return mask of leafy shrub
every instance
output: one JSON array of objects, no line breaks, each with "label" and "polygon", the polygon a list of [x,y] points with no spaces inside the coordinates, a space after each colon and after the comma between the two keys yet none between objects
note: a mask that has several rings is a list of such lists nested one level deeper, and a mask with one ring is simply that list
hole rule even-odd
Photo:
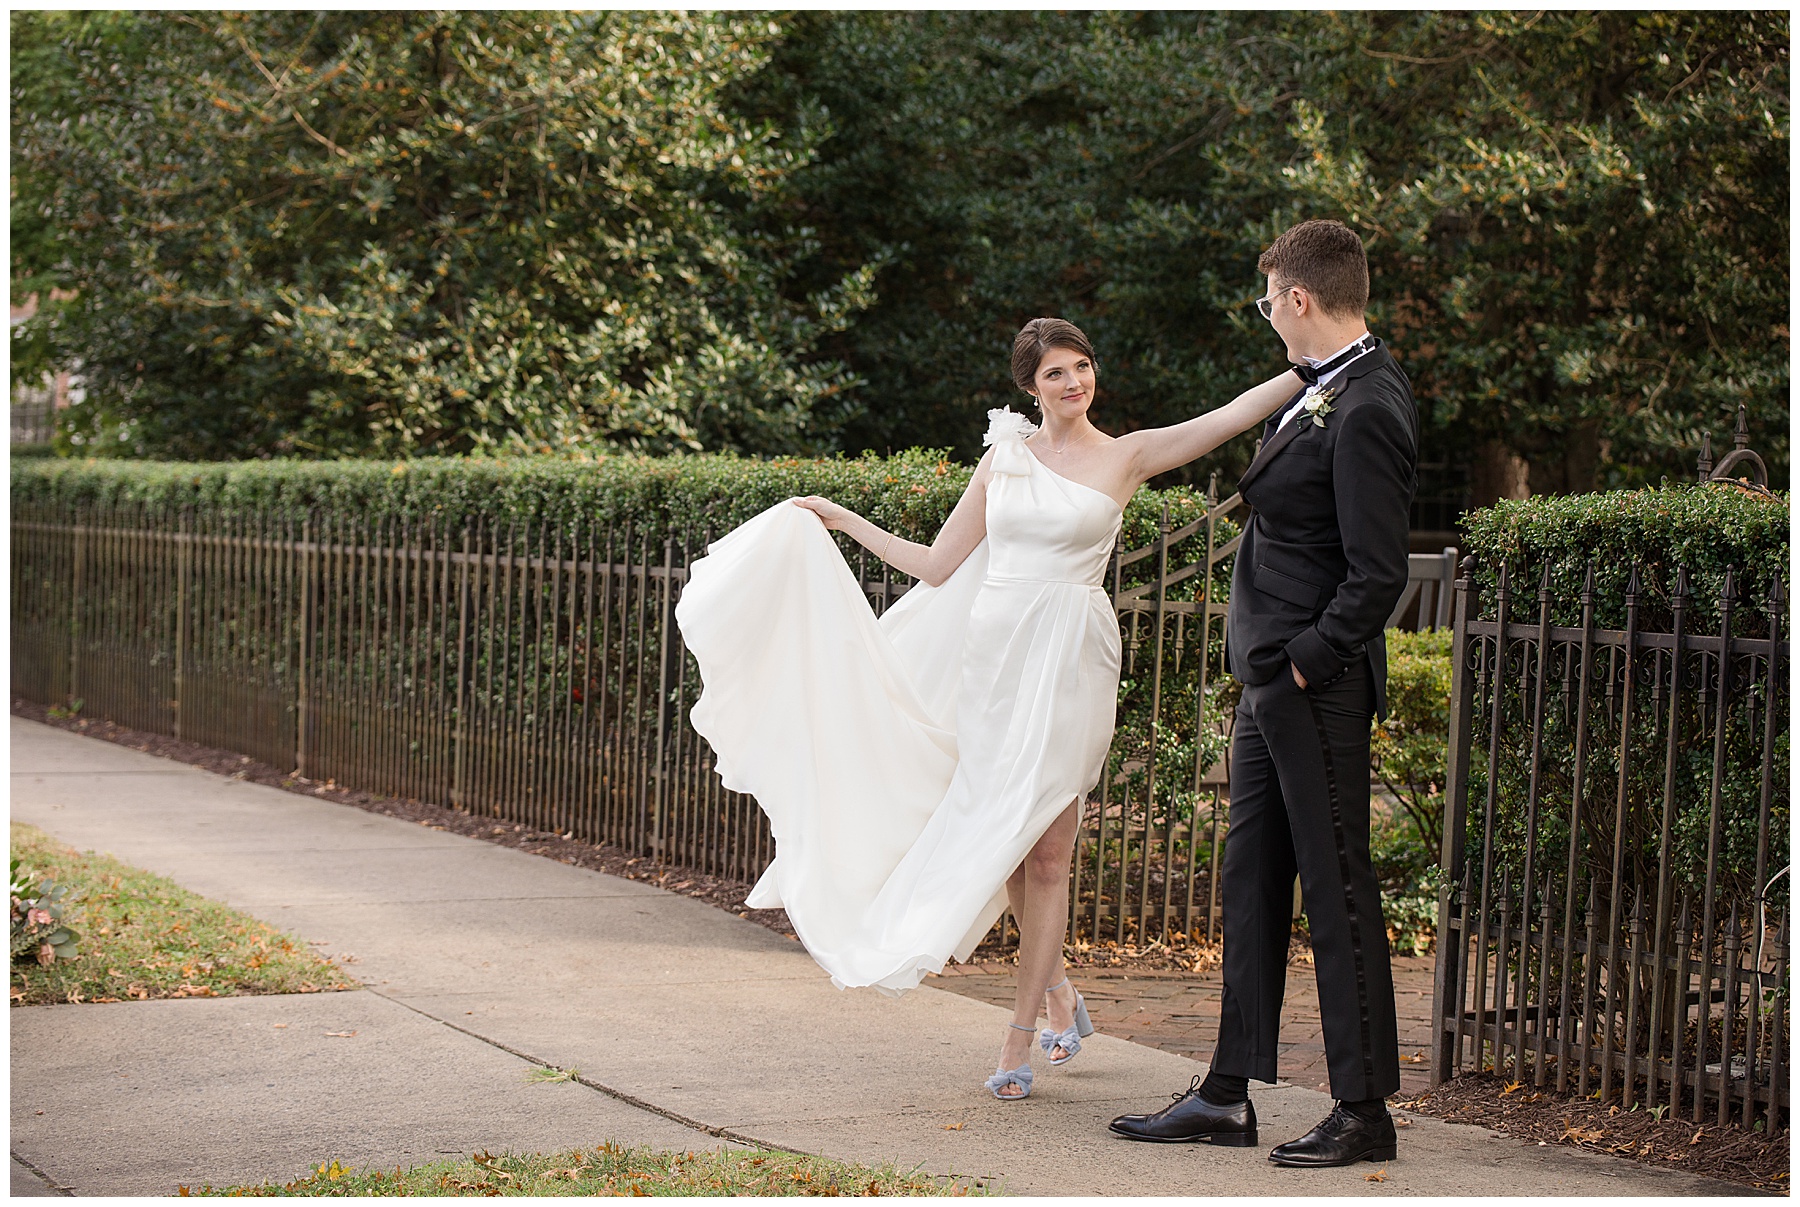
[{"label": "leafy shrub", "polygon": [[1375,724],[1371,737],[1372,775],[1395,801],[1399,811],[1372,820],[1371,856],[1383,896],[1383,909],[1394,950],[1421,954],[1429,949],[1436,931],[1436,869],[1441,851],[1453,635],[1451,631],[1387,631],[1389,716]]},{"label": "leafy shrub", "polygon": [[1430,950],[1435,939],[1437,916],[1438,851],[1424,844],[1415,825],[1409,817],[1391,815],[1372,819],[1370,856],[1382,897],[1382,908],[1392,950],[1399,954],[1423,954]]},{"label": "leafy shrub", "polygon": [[1387,634],[1389,716],[1373,727],[1370,762],[1376,778],[1398,802],[1434,862],[1441,847],[1453,635],[1449,629],[1414,632],[1390,630]]},{"label": "leafy shrub", "polygon": [[[1534,700],[1514,641],[1505,673],[1487,689],[1499,692],[1499,734],[1495,757],[1494,874],[1520,875],[1530,844],[1541,852],[1565,852],[1576,838],[1579,870],[1602,894],[1655,891],[1665,873],[1699,905],[1707,888],[1716,750],[1720,820],[1713,887],[1717,900],[1755,901],[1764,887],[1753,883],[1761,826],[1762,735],[1769,708],[1776,710],[1769,833],[1775,846],[1764,874],[1786,861],[1779,844],[1788,830],[1789,749],[1785,701],[1786,659],[1779,660],[1776,698],[1767,700],[1757,680],[1734,686],[1721,718],[1716,703],[1716,673],[1699,652],[1684,654],[1679,708],[1671,710],[1654,677],[1669,673],[1660,660],[1639,655],[1640,696],[1626,734],[1620,708],[1623,669],[1609,657],[1596,658],[1586,711],[1578,707],[1579,674],[1555,669],[1576,654],[1560,643],[1546,689],[1544,728],[1535,745],[1531,729]],[[1533,498],[1470,514],[1465,525],[1477,559],[1478,615],[1495,618],[1497,568],[1505,563],[1514,585],[1509,620],[1536,623],[1541,575],[1549,567],[1551,623],[1579,625],[1583,582],[1592,566],[1596,627],[1618,629],[1625,623],[1625,589],[1635,566],[1640,577],[1639,631],[1667,633],[1678,570],[1685,567],[1691,587],[1687,632],[1717,633],[1720,623],[1719,597],[1728,569],[1735,572],[1734,638],[1768,639],[1771,619],[1768,591],[1788,574],[1788,497],[1757,495],[1730,484],[1704,484],[1564,498]],[[1486,721],[1477,727],[1470,777],[1469,859],[1481,861],[1488,779]],[[1570,801],[1575,792],[1575,730],[1584,715],[1589,732],[1578,835],[1572,836]],[[1670,853],[1666,867],[1660,854],[1664,807],[1669,811]],[[1624,851],[1624,882],[1611,885],[1615,844]],[[1624,783],[1620,783],[1618,753],[1623,743],[1633,752]],[[1534,770],[1539,793],[1535,819],[1527,810]],[[1614,823],[1621,792],[1626,803],[1621,834]],[[1477,715],[1494,706],[1490,695],[1476,700]],[[1771,897],[1786,900],[1785,880]],[[1776,613],[1785,633],[1786,603]]]},{"label": "leafy shrub", "polygon": [[1788,574],[1789,496],[1759,495],[1730,484],[1689,484],[1648,489],[1501,501],[1492,508],[1469,512],[1464,521],[1467,551],[1477,559],[1477,587],[1490,611],[1501,563],[1511,568],[1511,620],[1536,620],[1541,571],[1549,566],[1552,624],[1580,624],[1582,593],[1589,565],[1593,568],[1597,626],[1622,629],[1625,621],[1625,590],[1635,567],[1640,577],[1640,627],[1666,623],[1679,568],[1687,569],[1690,589],[1689,631],[1716,631],[1719,599],[1727,569],[1733,569],[1741,636],[1767,635],[1766,605],[1771,585]]},{"label": "leafy shrub", "polygon": [[[628,525],[652,539],[717,536],[785,498],[809,493],[829,496],[907,539],[930,540],[946,520],[973,472],[939,451],[915,449],[891,456],[759,459],[723,454],[657,458],[627,454],[420,458],[392,461],[147,462],[106,459],[35,460],[13,464],[12,501],[59,510],[139,504],[156,510],[299,519],[309,514],[447,525],[452,530],[479,520],[524,527],[546,524],[567,534],[578,525]],[[1173,525],[1184,525],[1203,513],[1204,496],[1184,488],[1159,491],[1141,489],[1125,510],[1123,541],[1128,549],[1154,540],[1165,502]],[[1145,575],[1149,559],[1132,568]]]},{"label": "leafy shrub", "polygon": [[11,859],[10,866],[11,960],[34,959],[38,964],[48,965],[58,960],[72,960],[78,955],[77,933],[62,922],[65,909],[79,899],[79,892],[33,872],[21,870],[21,860]]}]

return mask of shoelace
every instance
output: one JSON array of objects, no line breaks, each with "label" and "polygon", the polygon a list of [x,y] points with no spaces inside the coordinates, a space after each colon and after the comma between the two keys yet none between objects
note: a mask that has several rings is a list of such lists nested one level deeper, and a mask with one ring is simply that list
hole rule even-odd
[{"label": "shoelace", "polygon": [[1334,1123],[1357,1124],[1368,1127],[1378,1126],[1377,1121],[1366,1118],[1346,1108],[1340,1100],[1334,1103],[1332,1112],[1320,1126],[1325,1127],[1331,1127]]},{"label": "shoelace", "polygon": [[1204,1075],[1195,1075],[1192,1079],[1190,1086],[1186,1091],[1177,1092],[1171,1095],[1171,1101],[1178,1102],[1198,1092],[1204,1080]]}]

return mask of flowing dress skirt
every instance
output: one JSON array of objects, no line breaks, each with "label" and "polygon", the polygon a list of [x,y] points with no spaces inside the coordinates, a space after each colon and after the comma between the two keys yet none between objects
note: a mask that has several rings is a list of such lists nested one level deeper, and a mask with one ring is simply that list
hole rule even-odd
[{"label": "flowing dress skirt", "polygon": [[916,586],[877,620],[838,549],[814,513],[785,501],[740,526],[694,564],[676,614],[702,670],[704,688],[691,719],[716,752],[718,772],[727,788],[753,795],[769,817],[778,854],[746,900],[752,908],[785,908],[801,942],[840,987],[867,986],[898,995],[953,958],[966,959],[1006,905],[1005,882],[1053,820],[1096,786],[1112,735],[1119,664],[1118,626],[1104,592],[1077,582],[989,578],[986,541],[940,587]]}]

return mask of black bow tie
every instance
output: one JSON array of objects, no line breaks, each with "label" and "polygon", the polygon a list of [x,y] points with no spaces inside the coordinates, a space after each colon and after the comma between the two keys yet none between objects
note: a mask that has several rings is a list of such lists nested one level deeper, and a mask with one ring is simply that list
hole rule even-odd
[{"label": "black bow tie", "polygon": [[1304,364],[1299,364],[1291,366],[1294,373],[1309,386],[1316,385],[1321,378],[1329,375],[1352,360],[1372,350],[1375,346],[1375,337],[1367,336],[1331,360],[1316,367]]}]

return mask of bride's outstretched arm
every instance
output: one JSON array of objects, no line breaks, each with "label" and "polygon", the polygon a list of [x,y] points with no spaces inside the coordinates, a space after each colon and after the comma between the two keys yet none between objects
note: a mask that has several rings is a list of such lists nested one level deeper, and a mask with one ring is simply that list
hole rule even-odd
[{"label": "bride's outstretched arm", "polygon": [[1121,444],[1128,444],[1135,477],[1141,482],[1180,466],[1212,451],[1229,439],[1263,421],[1302,391],[1302,383],[1292,372],[1286,371],[1241,393],[1229,403],[1181,423],[1161,428],[1140,430],[1120,437]]},{"label": "bride's outstretched arm", "polygon": [[815,511],[828,528],[843,531],[895,568],[935,587],[948,578],[985,537],[985,493],[989,472],[990,453],[984,456],[950,516],[930,546],[899,538],[852,511],[820,496],[810,496],[794,500],[796,505]]}]

